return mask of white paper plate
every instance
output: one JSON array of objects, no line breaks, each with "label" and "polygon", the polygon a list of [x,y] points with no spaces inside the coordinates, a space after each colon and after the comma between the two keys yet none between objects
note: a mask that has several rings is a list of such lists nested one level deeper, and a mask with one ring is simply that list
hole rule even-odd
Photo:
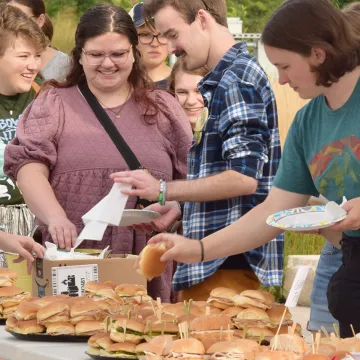
[{"label": "white paper plate", "polygon": [[325,211],[325,205],[318,205],[316,206],[311,206],[295,208],[281,211],[272,215],[268,217],[266,221],[268,225],[286,230],[297,231],[306,231],[319,229],[328,227],[342,220],[346,217],[346,214],[338,217],[330,219],[329,215]]},{"label": "white paper plate", "polygon": [[130,209],[126,209],[128,210],[124,210],[120,223],[120,226],[128,226],[145,223],[149,223],[153,220],[160,217],[160,213],[150,210]]}]

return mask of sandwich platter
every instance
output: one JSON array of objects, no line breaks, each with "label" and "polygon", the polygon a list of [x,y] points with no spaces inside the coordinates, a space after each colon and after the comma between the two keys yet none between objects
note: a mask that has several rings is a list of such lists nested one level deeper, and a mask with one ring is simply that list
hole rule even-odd
[{"label": "sandwich platter", "polygon": [[285,230],[298,231],[308,231],[320,229],[328,227],[344,219],[347,215],[345,211],[335,215],[327,211],[326,205],[318,205],[312,206],[301,207],[280,211],[268,217],[266,223],[271,226]]},{"label": "sandwich platter", "polygon": [[30,341],[51,342],[87,342],[90,337],[90,335],[50,335],[45,333],[31,334],[22,334],[7,330],[11,335],[20,340]]},{"label": "sandwich platter", "polygon": [[160,217],[160,213],[151,210],[129,209],[128,209],[123,211],[123,213],[122,217],[120,221],[120,226],[128,226],[145,223],[149,223],[153,220]]},{"label": "sandwich platter", "polygon": [[[91,354],[87,352],[84,353],[86,354],[91,358],[95,360],[102,360],[112,358],[114,358],[114,356],[107,356]],[[129,360],[129,358],[126,358],[116,357],[116,359],[123,360]],[[137,360],[138,359],[134,357],[133,360]]]}]

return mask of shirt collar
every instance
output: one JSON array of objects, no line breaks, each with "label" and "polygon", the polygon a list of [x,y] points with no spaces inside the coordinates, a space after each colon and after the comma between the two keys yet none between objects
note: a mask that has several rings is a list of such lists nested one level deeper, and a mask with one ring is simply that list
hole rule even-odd
[{"label": "shirt collar", "polygon": [[222,58],[213,71],[210,72],[199,82],[198,87],[201,93],[204,93],[208,87],[212,87],[217,86],[223,76],[223,72],[227,70],[236,59],[242,54],[249,55],[246,42],[240,42],[233,45],[226,53]]}]

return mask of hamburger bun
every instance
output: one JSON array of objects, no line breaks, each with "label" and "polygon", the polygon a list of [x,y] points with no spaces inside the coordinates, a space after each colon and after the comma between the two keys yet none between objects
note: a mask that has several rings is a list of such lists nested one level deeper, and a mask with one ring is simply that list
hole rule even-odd
[{"label": "hamburger bun", "polygon": [[99,307],[100,306],[97,306],[96,302],[92,300],[89,298],[84,298],[80,301],[76,301],[71,304],[70,309],[70,317],[73,318],[79,316],[91,315],[93,316],[97,314],[101,311]]},{"label": "hamburger bun", "polygon": [[232,306],[222,312],[222,315],[229,316],[231,318],[235,318],[244,308],[236,306]]},{"label": "hamburger bun", "polygon": [[136,349],[136,345],[132,343],[126,342],[122,342],[120,343],[115,343],[110,346],[108,351],[105,351],[101,350],[100,354],[105,356],[109,356],[106,354],[108,354],[112,357],[116,357],[132,359],[136,359],[136,352],[135,354]]},{"label": "hamburger bun", "polygon": [[3,313],[2,314],[3,318],[8,318],[14,314],[17,308],[17,305],[3,309]]},{"label": "hamburger bun", "polygon": [[57,300],[41,308],[37,311],[37,320],[40,324],[41,323],[51,320],[52,317],[66,316],[68,319],[70,309],[68,304],[67,303],[60,300]]},{"label": "hamburger bun", "polygon": [[203,355],[205,354],[205,350],[204,346],[199,340],[192,338],[189,338],[185,339],[180,339],[173,341],[171,347],[170,351],[171,353],[180,354],[186,354]]},{"label": "hamburger bun", "polygon": [[115,292],[121,297],[126,297],[143,296],[147,296],[147,290],[143,287],[145,286],[134,284],[121,284],[116,287]]},{"label": "hamburger bun", "polygon": [[268,328],[264,327],[263,328],[257,327],[251,327],[247,328],[247,333],[246,337],[250,339],[254,339],[257,340],[262,337],[264,337],[264,340],[269,341],[272,339],[275,334],[273,331]]},{"label": "hamburger bun", "polygon": [[96,348],[99,348],[99,346],[97,342],[97,340],[101,338],[102,337],[106,336],[106,334],[101,333],[97,333],[99,334],[96,334],[92,336],[88,339],[88,345]]},{"label": "hamburger bun", "polygon": [[18,305],[14,314],[17,320],[29,320],[36,319],[37,312],[40,308],[40,306],[32,302],[31,302],[24,300]]},{"label": "hamburger bun", "polygon": [[279,350],[290,351],[299,354],[304,354],[308,352],[309,348],[304,339],[296,335],[284,334],[282,334],[272,338],[271,342],[271,346],[275,345],[276,343],[276,349]]},{"label": "hamburger bun", "polygon": [[271,308],[275,301],[275,299],[273,295],[266,291],[258,290],[246,290],[237,295],[236,294],[233,298],[234,305],[246,308],[251,307],[257,307],[266,310]]},{"label": "hamburger bun", "polygon": [[336,347],[332,345],[328,344],[319,344],[318,349],[318,353],[320,354],[329,355],[335,352],[336,352]]},{"label": "hamburger bun", "polygon": [[[267,313],[270,321],[271,327],[278,327],[282,318],[285,308],[284,304],[275,304],[270,308],[272,309],[267,310]],[[286,308],[285,316],[282,323],[282,326],[287,326],[292,325],[293,321],[292,320],[292,316],[288,309]]]},{"label": "hamburger bun", "polygon": [[7,317],[6,323],[5,330],[12,331],[13,331],[14,326],[15,326],[18,321],[15,317],[16,316],[12,315],[11,316],[10,315],[8,319]]},{"label": "hamburger bun", "polygon": [[291,352],[287,351],[282,351],[276,350],[274,351],[266,351],[261,353],[257,355],[256,356],[255,360],[300,360],[299,356]]},{"label": "hamburger bun", "polygon": [[206,352],[208,354],[221,353],[225,354],[229,353],[234,354],[245,354],[245,358],[246,357],[246,353],[252,353],[254,348],[258,348],[260,346],[254,341],[248,340],[248,342],[242,342],[239,338],[238,340],[234,339],[236,340],[218,342],[209,347]]},{"label": "hamburger bun", "polygon": [[99,299],[106,300],[110,299],[115,301],[122,305],[124,302],[122,298],[111,288],[105,288],[97,291],[95,295],[95,300]]},{"label": "hamburger bun", "polygon": [[98,338],[96,340],[97,345],[102,349],[106,351],[109,351],[111,345],[115,343],[111,340],[111,339],[108,333],[104,334],[106,335],[101,336]]},{"label": "hamburger bun", "polygon": [[141,252],[139,256],[139,262],[137,272],[141,275],[145,276],[149,281],[156,277],[160,276],[164,270],[168,262],[161,262],[160,259],[167,250],[166,243],[160,243],[146,245],[144,249]]},{"label": "hamburger bun", "polygon": [[238,328],[244,328],[245,324],[246,326],[255,327],[261,327],[270,326],[270,320],[268,314],[262,309],[254,307],[250,307],[241,311],[237,314],[236,318],[233,319],[233,321]]},{"label": "hamburger bun", "polygon": [[229,317],[221,314],[215,314],[213,315],[202,315],[196,318],[190,322],[190,331],[200,332],[212,330],[218,330],[222,329],[226,330],[229,326],[231,330],[234,326]]},{"label": "hamburger bun", "polygon": [[48,324],[48,325],[46,329],[46,333],[52,335],[75,335],[75,330],[74,325],[68,322],[55,322]]},{"label": "hamburger bun", "polygon": [[0,287],[9,287],[14,285],[16,280],[18,277],[18,276],[17,272],[11,269],[5,268],[0,268]]},{"label": "hamburger bun", "polygon": [[223,287],[219,287],[214,289],[210,292],[210,296],[207,301],[207,302],[213,306],[222,309],[226,309],[234,305],[232,298],[236,295],[238,295],[236,291],[230,288]]},{"label": "hamburger bun", "polygon": [[103,322],[99,321],[82,321],[75,325],[75,334],[78,335],[94,335],[98,333],[104,333],[105,331],[105,325]]},{"label": "hamburger bun", "polygon": [[98,290],[107,289],[111,289],[111,287],[107,285],[100,283],[97,281],[90,281],[84,284],[84,291],[86,296],[91,295],[89,296],[95,295]]},{"label": "hamburger bun", "polygon": [[34,319],[35,320],[19,321],[13,326],[13,331],[20,334],[31,334],[42,333],[45,331],[45,327],[37,323],[38,322]]},{"label": "hamburger bun", "polygon": [[164,335],[162,336],[158,336],[154,338],[149,342],[148,342],[144,348],[145,355],[146,354],[152,354],[160,356],[166,356],[170,353],[173,341],[173,339],[171,335]]}]

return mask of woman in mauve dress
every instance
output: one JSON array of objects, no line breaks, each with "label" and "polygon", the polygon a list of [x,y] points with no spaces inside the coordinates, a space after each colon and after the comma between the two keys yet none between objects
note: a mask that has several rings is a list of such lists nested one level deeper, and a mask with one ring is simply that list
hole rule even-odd
[{"label": "woman in mauve dress", "polygon": [[[83,226],[81,217],[107,195],[113,184],[109,174],[129,169],[127,164],[79,91],[78,84],[84,82],[97,99],[142,165],[156,177],[168,180],[186,178],[186,159],[192,136],[190,125],[178,102],[164,90],[156,90],[148,83],[146,75],[140,64],[140,57],[137,47],[138,39],[136,30],[130,17],[122,8],[108,5],[98,5],[87,10],[80,20],[75,37],[75,46],[72,52],[72,68],[64,84],[53,81],[25,111],[18,125],[17,136],[6,148],[4,170],[8,176],[17,181],[27,204],[36,216],[45,241],[51,241],[68,250],[72,247]],[[127,253],[138,254],[146,244],[148,239],[144,233],[122,227],[109,226],[101,242],[85,241],[81,247],[102,249],[109,245],[114,253]],[[171,263],[162,276],[150,282],[148,288],[149,294],[154,297],[160,296],[163,301],[170,301],[172,267]],[[126,208],[135,208],[137,199],[130,196]]]}]

